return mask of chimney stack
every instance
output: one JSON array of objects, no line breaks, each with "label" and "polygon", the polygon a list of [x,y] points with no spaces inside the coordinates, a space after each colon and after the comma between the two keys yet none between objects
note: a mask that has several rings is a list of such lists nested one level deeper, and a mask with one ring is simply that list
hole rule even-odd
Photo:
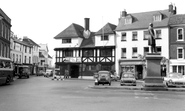
[{"label": "chimney stack", "polygon": [[173,5],[171,3],[169,6],[169,12],[173,12]]},{"label": "chimney stack", "polygon": [[89,30],[89,18],[84,18],[85,20],[85,30]]},{"label": "chimney stack", "polygon": [[127,13],[125,9],[123,12],[122,10],[122,17],[126,17],[127,15]]}]

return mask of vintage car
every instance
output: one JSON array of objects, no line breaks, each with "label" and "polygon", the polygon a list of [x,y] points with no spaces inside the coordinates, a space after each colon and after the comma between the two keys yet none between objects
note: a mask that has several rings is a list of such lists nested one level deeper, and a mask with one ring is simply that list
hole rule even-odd
[{"label": "vintage car", "polygon": [[60,69],[59,68],[55,68],[53,74],[52,80],[63,80],[63,78],[60,72]]},{"label": "vintage car", "polygon": [[98,73],[96,73],[95,78],[95,85],[104,84],[102,85],[107,84],[111,85],[111,72],[109,71],[98,71]]},{"label": "vintage car", "polygon": [[30,69],[29,66],[23,65],[18,67],[18,73],[19,71],[18,76],[20,78],[24,77],[29,78],[30,73]]},{"label": "vintage car", "polygon": [[170,73],[170,75],[169,73],[167,77],[164,77],[164,84],[168,87],[174,87],[178,86],[182,87],[183,86],[184,88],[185,84],[185,79],[181,73]]},{"label": "vintage car", "polygon": [[44,70],[40,70],[36,75],[37,76],[41,76],[45,75],[45,71]]},{"label": "vintage car", "polygon": [[51,69],[47,69],[45,73],[44,72],[44,77],[49,77],[53,76],[53,70]]},{"label": "vintage car", "polygon": [[121,78],[120,83],[121,86],[126,85],[131,85],[136,86],[136,81],[134,73],[129,72],[131,73],[128,72],[126,73],[124,73]]}]

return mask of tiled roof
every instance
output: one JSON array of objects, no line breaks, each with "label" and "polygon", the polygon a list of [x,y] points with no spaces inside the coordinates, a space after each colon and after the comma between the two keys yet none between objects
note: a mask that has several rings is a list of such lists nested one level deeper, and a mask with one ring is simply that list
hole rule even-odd
[{"label": "tiled roof", "polygon": [[92,31],[89,37],[90,38],[84,38],[82,42],[80,47],[84,48],[91,47],[95,47],[95,33],[93,32]]},{"label": "tiled roof", "polygon": [[[167,10],[158,10],[160,11],[155,11],[143,12],[139,13],[127,14],[128,15],[124,18],[121,18],[117,27],[116,30],[117,31],[127,30],[142,29],[148,28],[149,24],[149,23],[153,23],[154,27],[163,27],[168,26],[169,18],[172,14]],[[162,14],[162,20],[157,22],[154,22],[153,20],[153,16],[157,14]],[[125,24],[125,18],[128,16],[132,16],[133,20],[131,24]]]},{"label": "tiled roof", "polygon": [[77,24],[72,23],[71,25],[61,32],[56,36],[55,35],[54,39],[59,39],[68,37],[72,38],[70,37],[79,37],[83,38],[83,34],[84,28],[81,26]]},{"label": "tiled roof", "polygon": [[114,30],[116,29],[116,25],[109,23],[106,24],[106,25],[97,32],[96,31],[95,35],[110,34],[114,34]]},{"label": "tiled roof", "polygon": [[28,43],[24,41],[22,41],[13,37],[10,37],[14,40],[13,41],[26,46],[31,47],[33,46]]},{"label": "tiled roof", "polygon": [[28,38],[23,38],[23,41],[33,46],[34,45],[40,47],[39,45],[32,40]]},{"label": "tiled roof", "polygon": [[185,24],[185,14],[177,14],[179,15],[174,15],[170,17],[169,21],[169,25],[176,25],[181,24]]}]

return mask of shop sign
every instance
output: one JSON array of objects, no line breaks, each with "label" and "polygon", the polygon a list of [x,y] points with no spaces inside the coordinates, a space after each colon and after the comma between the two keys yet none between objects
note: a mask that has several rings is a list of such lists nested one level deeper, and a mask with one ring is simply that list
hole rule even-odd
[{"label": "shop sign", "polygon": [[64,57],[64,62],[81,62],[81,57],[66,57],[65,59]]}]

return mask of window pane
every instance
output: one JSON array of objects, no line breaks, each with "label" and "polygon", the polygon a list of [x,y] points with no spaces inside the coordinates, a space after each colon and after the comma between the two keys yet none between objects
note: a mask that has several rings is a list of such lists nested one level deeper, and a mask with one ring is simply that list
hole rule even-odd
[{"label": "window pane", "polygon": [[122,41],[126,41],[126,33],[125,32],[121,34],[121,39]]}]

